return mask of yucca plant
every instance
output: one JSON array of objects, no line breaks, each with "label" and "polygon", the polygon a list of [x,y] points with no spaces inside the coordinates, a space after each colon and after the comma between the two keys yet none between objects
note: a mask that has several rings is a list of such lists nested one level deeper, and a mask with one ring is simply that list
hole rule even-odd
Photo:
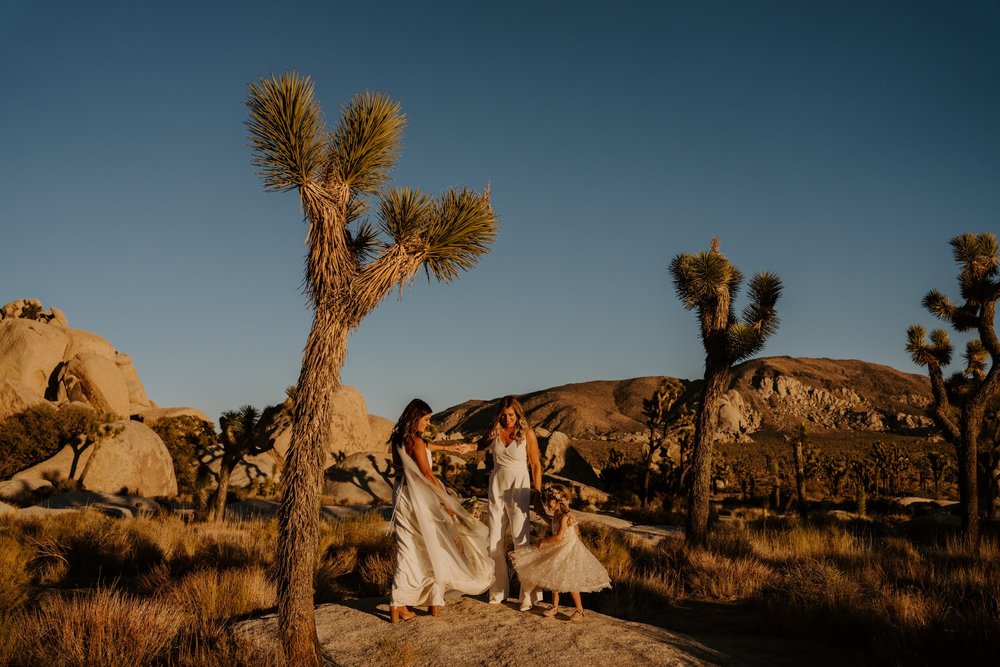
[{"label": "yucca plant", "polygon": [[976,331],[980,337],[968,340],[964,356],[966,368],[945,380],[942,368],[950,364],[954,350],[947,331],[940,329],[932,331],[928,341],[925,328],[917,324],[908,327],[906,348],[915,363],[927,368],[933,396],[928,412],[946,439],[956,448],[960,501],[965,538],[969,546],[977,547],[980,536],[977,473],[978,442],[988,405],[1000,389],[1000,344],[995,331],[995,314],[1000,292],[998,277],[998,244],[994,233],[965,233],[950,239],[954,260],[961,266],[958,278],[963,303],[959,304],[938,290],[932,290],[923,297],[922,304],[930,313],[960,332]]},{"label": "yucca plant", "polygon": [[208,521],[221,521],[224,517],[225,507],[231,476],[236,467],[248,456],[260,454],[273,448],[274,442],[266,438],[259,430],[261,412],[251,405],[244,405],[237,411],[227,411],[221,414],[219,419],[220,433],[218,437],[218,443],[221,450],[219,471],[216,488],[208,504]]},{"label": "yucca plant", "polygon": [[690,544],[701,546],[705,544],[707,536],[713,444],[716,439],[716,424],[721,398],[728,389],[733,365],[758,353],[777,328],[779,323],[775,306],[782,290],[781,280],[775,275],[767,272],[757,273],[749,282],[750,303],[739,318],[735,314],[733,302],[743,281],[743,273],[719,251],[719,238],[714,237],[709,251],[675,256],[670,266],[676,293],[686,309],[696,311],[700,327],[700,335],[706,353],[704,383],[696,420],[687,523],[687,539]]},{"label": "yucca plant", "polygon": [[[379,93],[356,94],[343,108],[333,131],[325,129],[310,78],[292,72],[252,82],[247,102],[254,159],[267,190],[297,190],[308,228],[305,287],[314,315],[297,386],[290,448],[286,461],[279,515],[278,576],[279,630],[288,661],[297,665],[318,665],[320,658],[313,612],[313,577],[316,557],[319,496],[324,451],[331,437],[332,398],[340,385],[340,373],[346,354],[348,336],[394,287],[403,287],[421,267],[443,283],[473,267],[492,244],[498,228],[488,189],[480,194],[466,189],[450,189],[437,199],[410,188],[384,189],[398,155],[405,118],[398,103]],[[375,204],[376,224],[372,224],[365,215],[371,202]]]}]

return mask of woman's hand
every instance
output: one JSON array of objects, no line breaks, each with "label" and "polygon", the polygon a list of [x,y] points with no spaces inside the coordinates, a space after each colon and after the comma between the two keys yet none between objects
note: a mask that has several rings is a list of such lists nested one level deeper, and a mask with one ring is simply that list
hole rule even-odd
[{"label": "woman's hand", "polygon": [[472,444],[459,444],[455,445],[453,451],[459,454],[468,454],[476,451],[477,447]]}]

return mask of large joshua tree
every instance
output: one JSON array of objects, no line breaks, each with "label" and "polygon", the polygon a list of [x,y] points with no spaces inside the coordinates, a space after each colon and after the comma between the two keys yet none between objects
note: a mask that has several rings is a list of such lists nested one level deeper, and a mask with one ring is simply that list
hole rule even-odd
[{"label": "large joshua tree", "polygon": [[728,388],[733,365],[754,355],[762,349],[768,337],[776,331],[779,323],[775,307],[782,290],[781,280],[775,275],[767,272],[757,273],[749,282],[749,304],[739,318],[735,315],[733,302],[743,281],[743,273],[719,251],[719,239],[714,237],[709,251],[675,256],[670,266],[676,292],[686,310],[696,310],[700,326],[700,333],[705,352],[705,367],[704,382],[696,420],[687,523],[687,542],[700,547],[705,544],[707,537],[713,444],[716,438],[716,424],[720,400]]},{"label": "large joshua tree", "polygon": [[959,332],[976,331],[979,336],[968,341],[965,354],[966,368],[945,380],[941,369],[950,363],[954,348],[946,330],[933,330],[928,341],[924,327],[917,325],[909,327],[906,347],[915,363],[927,367],[932,389],[932,402],[928,411],[945,437],[956,449],[961,510],[965,537],[971,546],[978,545],[980,536],[977,481],[978,442],[988,405],[1000,388],[1000,344],[995,331],[995,312],[1000,293],[998,277],[998,244],[994,233],[973,234],[966,233],[950,239],[953,255],[960,268],[958,279],[963,303],[959,304],[938,290],[932,290],[923,297],[923,306],[932,314],[948,323]]},{"label": "large joshua tree", "polygon": [[[332,397],[340,385],[340,372],[346,355],[348,336],[394,287],[402,287],[422,267],[439,281],[447,282],[474,266],[496,236],[496,220],[488,193],[452,188],[436,199],[411,188],[384,189],[397,157],[405,118],[398,103],[378,93],[356,94],[344,107],[333,131],[325,129],[311,80],[294,72],[260,79],[248,86],[249,127],[254,155],[266,190],[297,190],[307,226],[305,288],[314,316],[297,385],[292,431],[279,511],[278,584],[280,637],[289,663],[304,666],[320,664],[313,608],[319,493],[324,453],[331,438]],[[378,205],[375,225],[365,216],[370,199]]]}]

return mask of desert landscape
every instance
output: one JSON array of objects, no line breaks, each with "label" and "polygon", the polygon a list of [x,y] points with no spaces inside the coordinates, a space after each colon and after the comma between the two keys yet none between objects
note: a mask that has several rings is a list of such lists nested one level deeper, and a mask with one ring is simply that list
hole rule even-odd
[{"label": "desert landscape", "polygon": [[[685,545],[682,477],[690,463],[690,436],[680,435],[649,460],[649,399],[664,382],[680,383],[680,402],[697,399],[700,381],[653,377],[569,384],[522,395],[526,413],[539,438],[545,479],[572,487],[584,538],[612,575],[613,589],[587,598],[594,611],[585,631],[533,614],[526,624],[512,606],[496,609],[475,598],[455,598],[430,628],[388,625],[386,597],[392,574],[390,420],[367,413],[363,396],[349,387],[341,388],[326,448],[315,599],[320,641],[339,664],[475,664],[513,664],[537,658],[564,665],[565,646],[583,646],[594,659],[659,664],[844,664],[877,654],[902,664],[958,656],[970,664],[987,662],[995,655],[997,563],[994,523],[988,522],[982,548],[971,557],[962,544],[953,453],[926,414],[932,398],[927,378],[860,361],[766,357],[738,365],[717,414],[718,440],[712,474],[712,532],[704,549]],[[223,429],[195,408],[159,406],[148,398],[129,358],[98,334],[73,328],[61,310],[27,299],[5,305],[0,326],[2,382],[0,432],[6,481],[0,482],[4,619],[0,651],[3,664],[276,664],[282,660],[273,640],[278,494],[290,430],[286,404],[222,415]],[[436,414],[428,438],[447,443],[474,440],[490,423],[496,400],[466,402]],[[455,492],[485,504],[488,469],[483,454],[440,454],[434,470]],[[804,503],[797,497],[791,441],[804,423],[808,453]],[[480,636],[459,654],[445,647],[455,636]],[[641,498],[643,467],[652,470],[651,497]]]},{"label": "desert landscape", "polygon": [[39,0],[0,3],[0,123],[6,129],[0,188],[0,667],[224,667],[609,665],[898,666],[1000,664],[1000,248],[996,228],[1000,213],[1000,11],[995,0],[813,3],[714,0],[604,3],[316,2],[89,3]]}]

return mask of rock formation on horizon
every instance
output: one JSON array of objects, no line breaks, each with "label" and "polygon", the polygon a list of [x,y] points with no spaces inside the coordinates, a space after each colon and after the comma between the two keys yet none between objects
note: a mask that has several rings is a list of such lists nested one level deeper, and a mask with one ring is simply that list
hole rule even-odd
[{"label": "rock formation on horizon", "polygon": [[[143,422],[143,415],[163,412],[148,397],[130,356],[119,352],[109,341],[91,332],[71,327],[64,313],[56,307],[44,311],[40,300],[20,299],[4,305],[0,312],[0,420],[33,406],[47,404],[56,408],[72,403],[86,405],[101,414],[111,414],[122,428],[119,434],[85,451],[78,463],[82,486],[92,491],[116,493],[124,488],[141,495],[164,496],[176,494],[177,486],[170,455],[160,438]],[[54,456],[17,473],[10,481],[0,483],[0,496],[10,497],[67,477],[73,457],[67,446]]]},{"label": "rock formation on horizon", "polygon": [[[729,441],[752,442],[758,434],[786,432],[804,422],[813,433],[864,432],[927,435],[934,433],[933,424],[923,411],[930,399],[930,386],[925,376],[902,372],[887,366],[862,361],[779,357],[766,357],[745,362],[735,367],[732,382],[717,416],[721,436]],[[646,434],[641,401],[651,395],[662,379],[659,375],[615,381],[597,381],[569,384],[524,394],[520,398],[531,424],[546,431],[559,431],[576,440],[616,440],[645,442]],[[435,417],[435,425],[444,434],[460,432],[468,439],[485,430],[494,414],[497,399],[468,401],[443,411]],[[698,399],[701,381],[681,380],[686,387],[683,403]]]}]

